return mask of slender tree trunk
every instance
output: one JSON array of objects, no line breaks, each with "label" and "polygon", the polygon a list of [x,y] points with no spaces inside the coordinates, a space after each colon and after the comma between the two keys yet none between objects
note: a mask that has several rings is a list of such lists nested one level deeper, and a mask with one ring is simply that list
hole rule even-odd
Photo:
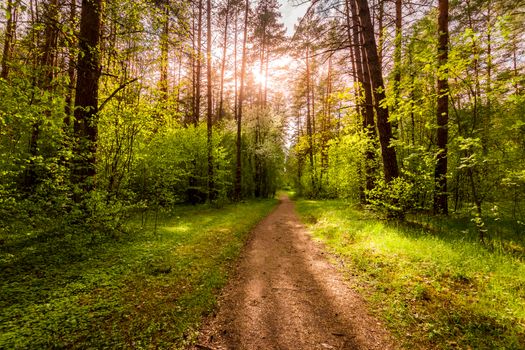
[{"label": "slender tree trunk", "polygon": [[102,0],[82,0],[82,6],[80,23],[79,52],[77,68],[78,77],[76,85],[74,134],[78,140],[75,151],[76,163],[73,169],[73,183],[79,183],[88,191],[94,188],[94,179],[96,172],[96,157],[98,130],[98,95],[100,71],[100,43]]},{"label": "slender tree trunk", "polygon": [[238,116],[238,78],[237,61],[238,63],[237,57],[238,51],[237,47],[238,37],[238,20],[239,12],[238,8],[236,8],[235,13],[235,17],[234,40],[234,117],[237,122]]},{"label": "slender tree trunk", "polygon": [[377,46],[378,58],[380,66],[382,67],[383,62],[384,30],[384,0],[378,0],[377,18],[378,26],[378,39]]},{"label": "slender tree trunk", "polygon": [[6,13],[8,17],[7,19],[5,31],[4,44],[2,57],[1,64],[1,70],[0,77],[7,80],[9,73],[9,63],[11,56],[11,49],[13,42],[16,25],[15,17],[16,15],[16,8],[13,0],[7,0]]},{"label": "slender tree trunk", "polygon": [[212,31],[211,22],[211,0],[207,0],[207,141],[208,163],[208,200],[212,202],[215,198],[215,191],[213,161],[213,115],[212,92],[212,71],[211,52],[212,48],[211,35]]},{"label": "slender tree trunk", "polygon": [[485,92],[486,90],[486,117],[483,123],[483,134],[482,138],[483,144],[482,144],[484,153],[487,154],[488,152],[488,142],[492,120],[492,69],[493,65],[492,50],[492,2],[493,1],[489,0],[487,4],[487,37],[486,41],[487,45],[487,59],[486,64],[487,74]]},{"label": "slender tree trunk", "polygon": [[[359,118],[362,118],[361,99],[361,88],[360,84],[362,79],[358,76],[357,67],[357,55],[356,51],[357,43],[354,41],[352,33],[354,32],[352,29],[351,13],[350,12],[349,0],[345,0],[345,15],[346,25],[347,39],[349,44],[349,48],[350,58],[352,70],[354,92],[355,98],[356,111]],[[361,57],[359,54],[359,61]]]},{"label": "slender tree trunk", "polygon": [[170,23],[169,18],[170,13],[169,8],[169,2],[164,5],[164,16],[162,26],[162,32],[160,38],[160,49],[161,53],[160,58],[160,73],[159,88],[161,95],[161,101],[166,103],[168,99],[168,66],[169,44],[169,27]]},{"label": "slender tree trunk", "polygon": [[271,52],[267,51],[266,56],[265,70],[264,81],[264,90],[263,103],[265,107],[267,104],[268,91],[268,87],[269,67],[269,61],[270,53]]},{"label": "slender tree trunk", "polygon": [[439,0],[438,35],[438,63],[440,72],[437,84],[437,90],[438,94],[437,103],[437,145],[438,149],[437,160],[435,170],[434,212],[440,214],[448,214],[447,173],[447,155],[448,133],[448,95],[449,91],[448,80],[448,70],[446,66],[448,59],[448,0]]},{"label": "slender tree trunk", "polygon": [[377,117],[377,125],[382,154],[385,181],[388,183],[399,176],[399,171],[397,163],[397,157],[395,148],[389,145],[393,137],[391,125],[389,121],[389,113],[387,108],[380,104],[385,98],[385,91],[382,74],[376,47],[374,33],[367,0],[356,0],[357,4],[364,42],[364,47],[367,57],[367,61],[374,94],[375,106]]},{"label": "slender tree trunk", "polygon": [[201,92],[201,77],[202,55],[202,6],[202,0],[199,0],[198,5],[198,20],[197,47],[196,70],[196,83],[195,100],[194,125],[197,126],[199,122],[200,116]]},{"label": "slender tree trunk", "polygon": [[240,201],[241,197],[242,166],[241,149],[241,133],[242,119],[244,96],[244,80],[246,68],[247,54],[246,49],[248,29],[249,1],[250,0],[246,0],[245,4],[244,31],[242,54],[241,74],[240,79],[240,87],[238,107],[237,124],[236,154],[236,167],[235,190],[235,199]]},{"label": "slender tree trunk", "polygon": [[[358,43],[354,39],[353,33],[357,33],[357,30],[351,28],[356,25],[353,22],[349,4],[350,0],[345,0],[345,10],[346,28],[350,51],[350,58],[352,66],[352,73],[354,84],[353,83],[354,91],[354,95],[355,107],[359,123],[364,126],[364,118],[362,104],[362,75],[361,66],[359,67],[360,71],[358,73],[358,64],[361,64],[361,56],[359,50]],[[366,200],[365,187],[362,181],[360,181],[358,190],[359,192],[360,203],[365,204]],[[363,167],[359,166],[357,170],[359,178],[363,179]],[[340,120],[338,117],[337,130],[337,134],[339,134],[339,128]]]},{"label": "slender tree trunk", "polygon": [[191,105],[191,114],[186,118],[185,123],[186,126],[193,122],[196,114],[196,86],[197,82],[196,73],[196,42],[195,40],[196,36],[195,11],[195,7],[193,4],[192,9],[192,20],[191,24],[192,30],[192,39],[191,37],[192,45],[192,50],[190,55],[191,65],[192,82]]},{"label": "slender tree trunk", "polygon": [[401,66],[402,44],[402,0],[395,0],[396,14],[395,20],[395,24],[394,65],[394,89],[395,107],[397,110],[399,99],[399,92],[401,80]]},{"label": "slender tree trunk", "polygon": [[[370,78],[370,74],[367,63],[367,54],[364,45],[364,40],[357,7],[355,0],[346,0],[349,2],[352,15],[353,28],[352,33],[353,41],[355,49],[356,67],[358,81],[362,87],[364,94],[364,101],[361,110],[363,114],[362,125],[368,141],[365,151],[364,157],[365,183],[365,189],[370,192],[375,186],[374,181],[376,170],[376,159],[375,148],[377,135],[374,117],[374,109],[372,87]],[[366,194],[363,198],[363,203],[367,203]]]},{"label": "slender tree trunk", "polygon": [[332,108],[330,98],[332,91],[332,57],[330,57],[328,61],[328,66],[326,86],[326,94],[324,99],[325,103],[324,111],[324,115],[321,126],[321,166],[319,186],[320,191],[322,191],[323,181],[323,176],[327,174],[329,166],[328,144],[330,137],[329,133],[331,125],[331,110]]},{"label": "slender tree trunk", "polygon": [[219,98],[219,108],[217,118],[218,122],[222,122],[224,112],[223,109],[224,82],[225,66],[226,66],[227,44],[228,30],[229,20],[230,0],[228,0],[226,5],[225,20],[225,24],[223,42],[223,57],[221,65],[220,89]]},{"label": "slender tree trunk", "polygon": [[[71,43],[71,47],[68,48],[68,78],[69,78],[65,101],[65,110],[64,127],[66,135],[70,135],[71,118],[73,115],[73,99],[75,86],[76,72],[76,68],[75,49]],[[75,25],[77,12],[76,9],[76,0],[70,0],[69,24],[74,32],[75,30]]]},{"label": "slender tree trunk", "polygon": [[311,95],[310,72],[310,49],[308,44],[306,48],[306,78],[307,116],[306,125],[307,129],[308,147],[308,153],[310,165],[310,174],[312,190],[315,192],[315,179],[314,170],[313,137],[312,115],[313,111],[311,109]]}]

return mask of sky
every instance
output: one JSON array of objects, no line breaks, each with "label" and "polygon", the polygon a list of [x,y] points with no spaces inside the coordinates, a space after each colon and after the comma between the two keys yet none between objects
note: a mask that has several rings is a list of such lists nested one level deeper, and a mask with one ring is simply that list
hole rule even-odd
[{"label": "sky", "polygon": [[292,35],[294,31],[294,26],[297,22],[298,18],[302,17],[306,11],[311,2],[307,1],[304,1],[305,3],[299,6],[294,6],[291,2],[298,2],[293,0],[279,0],[281,7],[280,9],[282,14],[282,18],[285,25],[287,29],[287,35]]}]

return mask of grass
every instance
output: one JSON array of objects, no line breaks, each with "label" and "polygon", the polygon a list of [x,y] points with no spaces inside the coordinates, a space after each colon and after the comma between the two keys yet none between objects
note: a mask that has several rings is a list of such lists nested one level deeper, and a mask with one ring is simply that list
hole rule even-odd
[{"label": "grass", "polygon": [[84,242],[74,235],[66,237],[32,236],[30,232],[2,238],[0,257],[0,349],[69,348],[73,349],[128,348],[182,348],[193,340],[203,315],[213,310],[216,293],[225,283],[230,269],[244,244],[250,229],[276,205],[275,199],[228,205],[221,209],[202,207],[180,207],[172,212],[160,215],[156,231],[152,222],[141,228],[140,218],[130,224],[129,233],[119,239],[109,239],[96,243]]},{"label": "grass", "polygon": [[[375,313],[385,320],[392,332],[406,348],[435,349],[525,349],[525,264],[523,256],[484,247],[456,221],[450,224],[443,224],[444,231],[430,231],[412,226],[397,224],[378,219],[372,214],[343,201],[322,201],[298,200],[297,205],[299,213],[312,230],[314,236],[325,243],[335,256],[354,285],[366,297]],[[515,237],[513,245],[521,241],[521,237]]]}]

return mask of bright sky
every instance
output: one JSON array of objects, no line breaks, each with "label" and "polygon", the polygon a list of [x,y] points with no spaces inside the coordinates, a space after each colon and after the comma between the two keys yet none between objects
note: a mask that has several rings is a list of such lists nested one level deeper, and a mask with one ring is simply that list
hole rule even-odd
[{"label": "bright sky", "polygon": [[[280,9],[282,14],[282,18],[285,25],[287,29],[287,35],[292,35],[294,31],[294,24],[297,24],[297,20],[304,15],[307,9],[310,4],[310,1],[294,0],[279,0],[281,7]],[[306,2],[298,7],[292,4],[298,2],[300,2]]]}]

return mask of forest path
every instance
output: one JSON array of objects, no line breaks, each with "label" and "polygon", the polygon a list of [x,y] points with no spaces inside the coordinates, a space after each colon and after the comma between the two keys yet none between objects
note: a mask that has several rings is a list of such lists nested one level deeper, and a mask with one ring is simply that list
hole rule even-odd
[{"label": "forest path", "polygon": [[358,294],[348,287],[340,273],[327,260],[322,246],[311,239],[307,229],[300,223],[291,200],[283,196],[280,204],[273,212],[257,225],[240,259],[238,266],[220,299],[218,313],[207,318],[194,349],[307,349],[396,349],[394,343],[385,328],[367,312],[366,305]]}]

